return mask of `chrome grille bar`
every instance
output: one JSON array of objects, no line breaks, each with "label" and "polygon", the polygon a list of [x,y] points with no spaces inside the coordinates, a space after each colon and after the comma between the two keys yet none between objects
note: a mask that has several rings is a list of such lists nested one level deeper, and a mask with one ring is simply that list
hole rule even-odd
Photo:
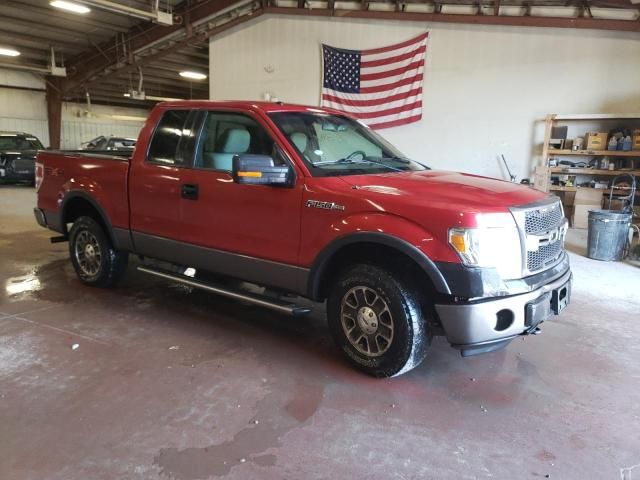
[{"label": "chrome grille bar", "polygon": [[553,266],[559,261],[564,250],[564,239],[568,224],[558,197],[548,197],[539,202],[511,208],[511,210],[520,231],[523,262],[522,267],[522,273],[523,277],[537,273]]}]

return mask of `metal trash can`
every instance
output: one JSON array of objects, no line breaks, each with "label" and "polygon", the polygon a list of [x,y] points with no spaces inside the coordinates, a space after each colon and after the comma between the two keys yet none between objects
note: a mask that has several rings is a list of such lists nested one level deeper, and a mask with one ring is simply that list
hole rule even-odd
[{"label": "metal trash can", "polygon": [[587,256],[592,259],[607,261],[618,261],[622,260],[627,242],[633,213],[618,211],[603,210],[590,210],[588,216],[588,233]]}]

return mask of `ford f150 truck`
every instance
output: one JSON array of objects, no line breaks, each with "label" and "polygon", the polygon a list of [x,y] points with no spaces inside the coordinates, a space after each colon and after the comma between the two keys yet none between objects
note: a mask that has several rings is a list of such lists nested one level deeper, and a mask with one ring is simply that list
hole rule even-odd
[{"label": "ford f150 truck", "polygon": [[332,110],[275,103],[187,101],[158,104],[152,111],[130,157],[44,151],[38,154],[36,173],[38,200],[35,215],[39,224],[62,234],[51,241],[68,241],[71,260],[81,282],[96,286],[111,286],[124,272],[129,253],[140,257],[139,271],[298,316],[309,312],[309,308],[294,301],[297,295],[326,304],[328,324],[337,345],[358,368],[373,376],[390,377],[410,370],[423,360],[434,335],[442,335],[465,356],[496,350],[518,336],[538,333],[540,324],[567,306],[570,297],[571,272],[564,244],[567,223],[559,200],[528,187],[472,175],[433,170],[407,157],[359,121]]}]

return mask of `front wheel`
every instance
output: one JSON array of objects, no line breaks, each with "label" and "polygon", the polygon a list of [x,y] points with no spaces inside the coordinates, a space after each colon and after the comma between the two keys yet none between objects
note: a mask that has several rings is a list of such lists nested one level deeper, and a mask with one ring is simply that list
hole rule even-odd
[{"label": "front wheel", "polygon": [[103,287],[113,286],[123,274],[126,268],[128,260],[128,253],[114,249],[103,227],[91,217],[82,216],[75,220],[69,234],[69,250],[73,266],[80,280],[87,285]]},{"label": "front wheel", "polygon": [[402,280],[400,276],[377,266],[362,264],[352,266],[339,275],[329,296],[327,306],[329,326],[336,343],[355,366],[366,373],[376,377],[390,377],[402,374],[418,366],[426,355],[432,337],[423,314],[421,303],[408,282]]}]

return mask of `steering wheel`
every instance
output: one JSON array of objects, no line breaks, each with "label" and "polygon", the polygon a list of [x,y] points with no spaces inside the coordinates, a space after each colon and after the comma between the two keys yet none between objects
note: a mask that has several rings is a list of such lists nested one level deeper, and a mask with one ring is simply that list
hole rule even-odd
[{"label": "steering wheel", "polygon": [[345,160],[353,160],[357,155],[361,156],[361,160],[365,159],[367,155],[366,154],[364,151],[360,150],[357,150],[345,157]]}]

